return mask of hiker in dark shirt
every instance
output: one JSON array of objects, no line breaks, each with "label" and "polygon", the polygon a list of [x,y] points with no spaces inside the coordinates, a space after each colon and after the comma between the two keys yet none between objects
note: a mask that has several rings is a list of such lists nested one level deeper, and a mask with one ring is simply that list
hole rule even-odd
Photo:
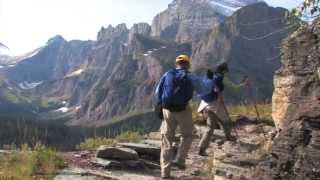
[{"label": "hiker in dark shirt", "polygon": [[225,74],[229,71],[227,63],[223,63],[217,66],[215,73],[208,69],[207,78],[203,81],[207,89],[211,90],[201,95],[201,102],[198,109],[198,112],[203,114],[206,118],[207,128],[206,132],[203,135],[200,141],[199,146],[199,155],[203,156],[207,156],[206,151],[208,147],[212,137],[214,129],[216,129],[220,125],[223,129],[226,136],[227,140],[232,140],[234,137],[231,136],[231,123],[226,119],[222,119],[218,117],[217,112],[219,108],[223,108],[224,105],[222,93],[224,89],[223,79]]}]

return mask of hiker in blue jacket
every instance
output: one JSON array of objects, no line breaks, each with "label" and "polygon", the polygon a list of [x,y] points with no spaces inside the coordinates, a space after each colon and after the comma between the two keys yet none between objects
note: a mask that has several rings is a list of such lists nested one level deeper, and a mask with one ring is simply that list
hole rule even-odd
[{"label": "hiker in blue jacket", "polygon": [[[191,99],[192,99],[194,91],[201,91],[201,87],[202,79],[193,74],[188,71],[190,67],[190,58],[186,55],[181,55],[176,58],[176,68],[168,71],[161,78],[156,90],[157,103],[162,106],[162,111],[163,119],[160,132],[162,136],[160,161],[161,167],[161,175],[162,179],[170,178],[170,173],[171,165],[177,166],[180,169],[185,169],[185,161],[192,142],[193,125],[192,116],[192,111],[188,104]],[[173,140],[177,126],[179,126],[181,131],[182,136],[177,155],[174,161],[172,162],[173,151],[172,146]]]}]

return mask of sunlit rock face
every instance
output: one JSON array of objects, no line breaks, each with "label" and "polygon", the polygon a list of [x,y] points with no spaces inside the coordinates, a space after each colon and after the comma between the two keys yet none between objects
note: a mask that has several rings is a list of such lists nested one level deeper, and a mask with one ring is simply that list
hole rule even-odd
[{"label": "sunlit rock face", "polygon": [[320,94],[319,89],[319,72],[320,58],[318,38],[319,35],[317,31],[317,23],[313,26],[316,27],[313,33],[308,29],[301,29],[293,34],[284,42],[282,51],[284,54],[282,58],[282,68],[275,74],[274,82],[275,90],[273,96],[273,116],[276,126],[279,130],[283,129],[287,125],[286,121],[290,116],[296,112],[300,112],[307,102],[315,102],[317,98]]},{"label": "sunlit rock face", "polygon": [[270,151],[268,156],[260,163],[255,174],[257,179],[296,179],[294,180],[306,179],[311,180],[320,178],[320,140],[320,81],[319,75],[320,59],[319,43],[320,31],[320,19],[311,26],[301,28],[291,35],[283,44],[282,51],[283,51],[282,66],[275,76],[275,90],[273,96],[273,117],[278,130],[278,134]]},{"label": "sunlit rock face", "polygon": [[151,34],[154,36],[163,38],[176,40],[178,42],[188,42],[192,41],[197,40],[203,36],[207,31],[215,25],[222,21],[227,17],[233,14],[237,10],[241,8],[250,4],[258,2],[257,0],[214,0],[174,0],[168,7],[167,9],[156,16],[153,21]]}]

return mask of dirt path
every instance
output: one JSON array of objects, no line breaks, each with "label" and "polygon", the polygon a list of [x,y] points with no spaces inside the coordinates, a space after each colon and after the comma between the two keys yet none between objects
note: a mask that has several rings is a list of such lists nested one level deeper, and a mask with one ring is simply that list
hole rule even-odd
[{"label": "dirt path", "polygon": [[[257,163],[263,151],[261,148],[268,138],[269,139],[275,128],[249,121],[240,121],[237,127],[237,131],[240,141],[233,142],[225,141],[225,140],[222,130],[216,130],[213,140],[208,151],[209,156],[205,157],[199,156],[197,146],[199,141],[198,137],[194,139],[186,162],[187,169],[183,171],[173,168],[172,173],[173,179],[189,180],[212,179],[217,179],[221,180],[228,179],[249,179],[250,173]],[[137,170],[128,171],[126,170],[108,170],[97,167],[90,163],[90,159],[94,156],[94,152],[84,151],[80,152],[70,152],[63,154],[70,167],[65,170],[70,172],[74,171],[78,173],[74,173],[81,176],[72,178],[76,179],[93,179],[96,177],[105,177],[102,179],[130,179],[147,180],[160,179],[160,170],[153,170],[141,172]],[[55,180],[68,180],[67,175],[63,176],[58,176]],[[205,127],[197,127],[197,134],[201,134]]]}]

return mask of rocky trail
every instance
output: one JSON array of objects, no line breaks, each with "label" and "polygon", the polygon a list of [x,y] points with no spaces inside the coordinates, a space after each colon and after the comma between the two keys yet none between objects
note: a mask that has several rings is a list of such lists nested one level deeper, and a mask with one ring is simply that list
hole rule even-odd
[{"label": "rocky trail", "polygon": [[[195,125],[195,136],[187,161],[187,170],[172,169],[172,173],[173,179],[188,179],[192,180],[203,179],[213,179],[217,180],[230,179],[249,179],[253,169],[257,164],[269,141],[274,135],[275,130],[273,127],[244,118],[240,118],[237,122],[236,126],[238,137],[238,141],[231,142],[225,140],[222,130],[215,130],[215,135],[208,151],[208,157],[203,157],[198,155],[198,150],[197,146],[199,141],[199,136],[206,127]],[[125,143],[119,144],[115,147],[100,147],[101,153],[92,152],[88,151],[72,152],[65,153],[64,156],[69,166],[60,173],[54,180],[83,179],[83,180],[92,179],[136,179],[143,180],[160,179],[159,159],[158,161],[160,149],[160,134],[156,132],[150,134],[147,139],[138,144],[130,143]],[[118,156],[117,161],[109,158]],[[131,150],[139,152],[138,153],[132,152]]]}]

